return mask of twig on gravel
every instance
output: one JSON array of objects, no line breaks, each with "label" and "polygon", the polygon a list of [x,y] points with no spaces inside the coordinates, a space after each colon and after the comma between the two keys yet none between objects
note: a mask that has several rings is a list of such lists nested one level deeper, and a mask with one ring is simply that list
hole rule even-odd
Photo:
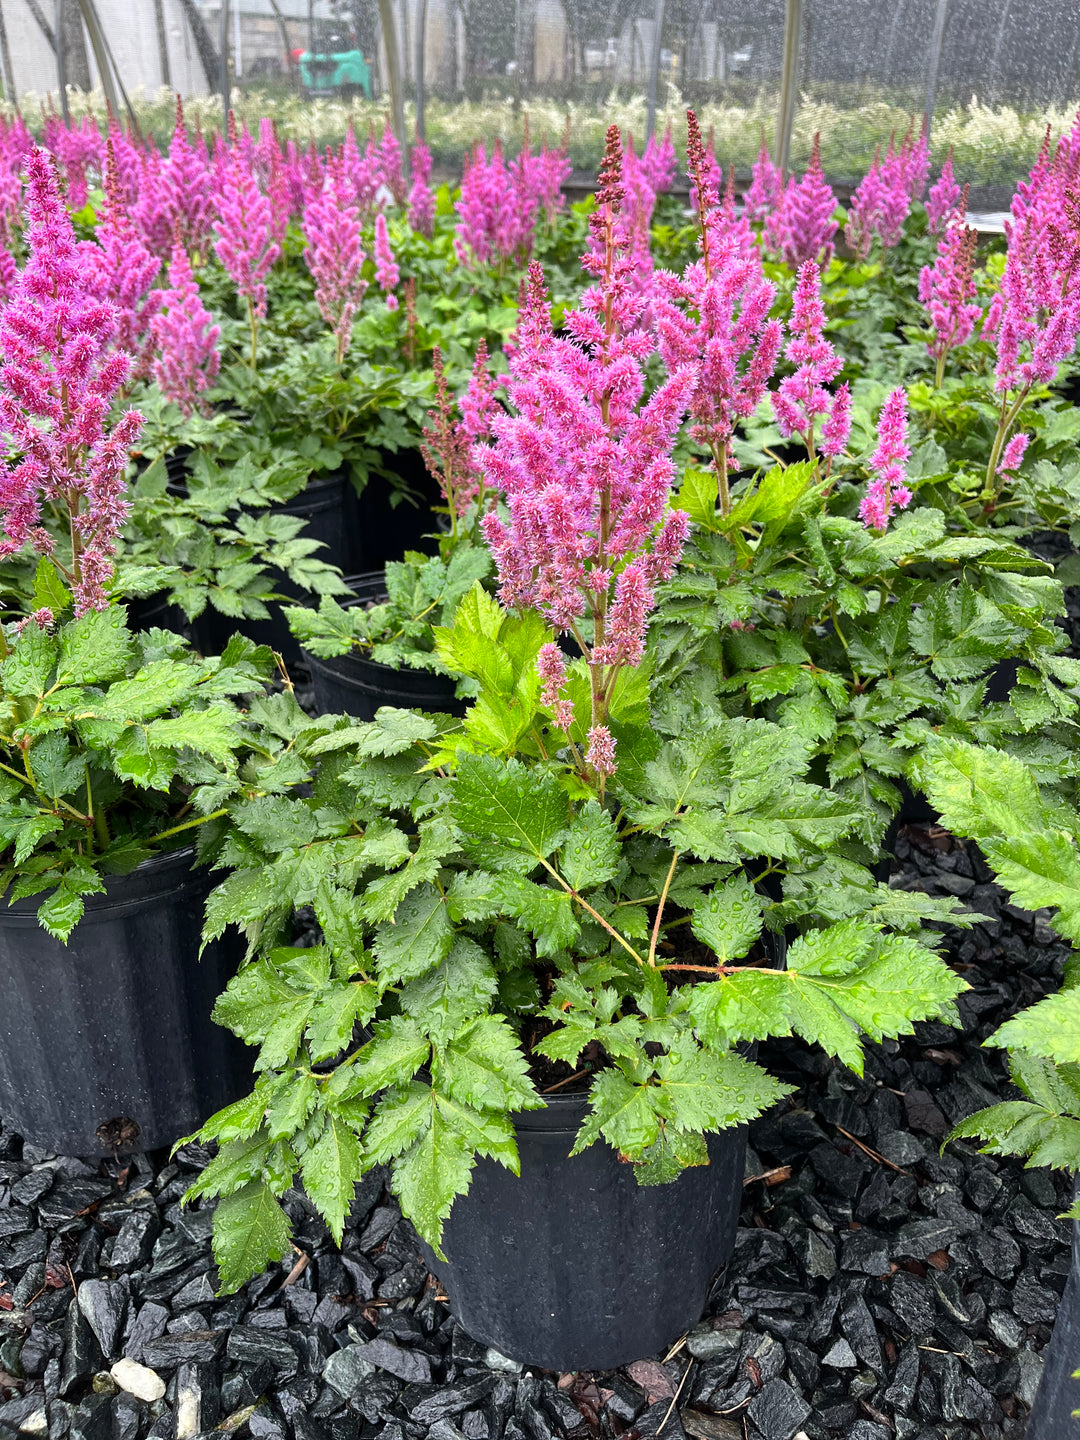
[{"label": "twig on gravel", "polygon": [[[690,1371],[693,1367],[693,1359],[691,1359],[684,1372],[667,1411],[656,1432],[658,1438],[660,1433],[670,1418]],[[685,1335],[679,1343],[681,1345],[685,1340]],[[676,1353],[678,1346],[670,1354]]]},{"label": "twig on gravel", "polygon": [[871,1148],[834,1122],[834,1128],[843,1135],[871,1158],[902,1175],[909,1176],[910,1173]]},{"label": "twig on gravel", "polygon": [[793,1168],[789,1165],[776,1167],[756,1175],[745,1177],[743,1181],[744,1187],[756,1181],[764,1181],[768,1187],[783,1182],[790,1178]]},{"label": "twig on gravel", "polygon": [[302,1274],[310,1262],[310,1256],[306,1253],[298,1250],[297,1247],[293,1246],[299,1257],[283,1283],[283,1288],[294,1284]]}]

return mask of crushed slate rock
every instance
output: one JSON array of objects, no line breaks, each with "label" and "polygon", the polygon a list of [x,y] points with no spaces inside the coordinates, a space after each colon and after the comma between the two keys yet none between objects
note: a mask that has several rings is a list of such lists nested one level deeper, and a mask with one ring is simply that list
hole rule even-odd
[{"label": "crushed slate rock", "polygon": [[301,1194],[286,1196],[298,1246],[311,1260],[292,1285],[284,1285],[295,1255],[230,1297],[217,1298],[208,1208],[181,1210],[180,1199],[210,1155],[203,1147],[98,1164],[43,1153],[0,1128],[0,1440],[225,1440],[738,1440],[1021,1440],[1068,1270],[1070,1229],[1056,1217],[1070,1203],[1066,1178],[979,1155],[969,1143],[938,1147],[952,1125],[979,1107],[1013,1095],[1000,1053],[981,1043],[1009,1014],[1056,988],[1067,949],[1037,914],[1005,902],[978,853],[927,827],[906,827],[898,837],[892,886],[955,896],[989,918],[967,933],[944,927],[943,950],[971,987],[959,1004],[964,1030],[924,1023],[903,1041],[870,1046],[862,1079],[794,1039],[760,1046],[760,1059],[796,1090],[778,1109],[750,1128],[743,1211],[733,1260],[714,1282],[705,1316],[674,1356],[643,1357],[616,1374],[557,1376],[531,1369],[480,1344],[457,1326],[378,1170],[358,1185],[341,1253]]}]

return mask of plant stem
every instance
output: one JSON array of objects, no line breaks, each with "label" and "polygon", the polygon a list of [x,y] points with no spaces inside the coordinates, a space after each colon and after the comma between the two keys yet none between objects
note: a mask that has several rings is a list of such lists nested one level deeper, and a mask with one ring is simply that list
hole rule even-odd
[{"label": "plant stem", "polygon": [[227,814],[227,808],[222,808],[205,816],[194,819],[172,827],[149,837],[148,843],[155,843],[176,834],[201,825]]},{"label": "plant stem", "polygon": [[257,371],[257,337],[258,323],[252,298],[248,295],[247,300],[251,338],[250,361],[250,367],[253,373]]},{"label": "plant stem", "polygon": [[667,896],[679,857],[679,851],[673,851],[671,863],[659,898],[651,938],[648,959],[650,967],[656,967],[655,954],[660,931],[663,912]]},{"label": "plant stem", "polygon": [[647,964],[640,955],[619,932],[584,899],[558,872],[547,860],[541,857],[540,862],[544,867],[562,887],[564,891],[600,924],[635,960],[640,966]]},{"label": "plant stem", "polygon": [[984,504],[996,501],[1004,482],[996,477],[997,468],[1006,439],[1027,397],[1030,387],[1024,387],[1018,394],[1013,405],[1007,409],[1007,395],[1003,395],[1000,419],[988,462],[983,494]]}]

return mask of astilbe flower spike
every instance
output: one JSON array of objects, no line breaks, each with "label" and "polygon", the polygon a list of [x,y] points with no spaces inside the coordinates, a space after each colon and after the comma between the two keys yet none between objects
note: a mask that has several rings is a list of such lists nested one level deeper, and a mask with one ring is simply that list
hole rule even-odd
[{"label": "astilbe flower spike", "polygon": [[398,300],[394,291],[399,281],[400,276],[390,243],[385,215],[380,211],[375,220],[375,275],[378,283],[386,295],[387,309],[394,310],[398,308]]},{"label": "astilbe flower spike", "polygon": [[881,171],[880,150],[876,150],[870,169],[860,182],[852,196],[844,232],[846,243],[857,259],[865,259],[868,255],[877,232],[884,203],[885,187]]},{"label": "astilbe flower spike", "polygon": [[150,372],[152,340],[150,330],[152,320],[160,306],[160,294],[154,287],[161,268],[158,256],[147,250],[135,229],[122,196],[111,135],[106,141],[105,198],[96,232],[95,242],[84,248],[87,282],[94,284],[100,297],[111,301],[117,311],[117,345],[132,357],[132,378],[140,379]]},{"label": "astilbe flower spike", "polygon": [[234,116],[229,112],[229,145],[224,159],[218,203],[218,217],[214,222],[216,254],[236,285],[239,297],[247,303],[251,337],[251,369],[256,369],[258,323],[266,314],[266,276],[280,253],[280,246],[271,238],[272,220],[270,202],[261,192],[251,170],[249,160],[238,140]]},{"label": "astilbe flower spike", "polygon": [[920,273],[919,298],[928,311],[933,333],[928,349],[936,364],[935,384],[941,387],[946,359],[950,350],[967,342],[974,332],[976,323],[982,316],[982,306],[977,302],[974,272],[977,232],[971,227],[953,223],[946,229],[940,240],[934,266],[924,266]]},{"label": "astilbe flower spike", "polygon": [[779,168],[773,164],[763,131],[758,155],[751,172],[751,182],[745,194],[744,201],[747,218],[753,222],[764,222],[779,205],[784,189],[783,175]]},{"label": "astilbe flower spike", "polygon": [[432,167],[431,151],[418,136],[411,152],[411,181],[408,199],[408,223],[413,230],[430,238],[433,232],[435,209],[435,197],[429,184]]},{"label": "astilbe flower spike", "polygon": [[728,482],[730,443],[739,421],[754,413],[777,364],[783,333],[778,321],[768,319],[776,289],[764,278],[757,249],[745,250],[731,230],[717,191],[695,113],[688,109],[687,169],[699,198],[698,212],[700,260],[688,266],[682,278],[665,271],[657,274],[653,302],[660,352],[670,372],[687,363],[697,363],[697,380],[690,403],[691,437],[710,450],[717,476],[720,505],[724,515],[731,509]]},{"label": "astilbe flower spike", "polygon": [[[107,606],[104,586],[111,574],[116,538],[129,510],[123,476],[129,453],[142,427],[142,415],[129,408],[110,430],[107,422],[112,401],[130,374],[130,357],[115,347],[117,320],[114,306],[94,293],[49,156],[37,148],[28,154],[28,258],[12,299],[0,316],[0,431],[6,435],[8,453],[17,456],[0,471],[1,558],[15,554],[28,544],[52,558],[71,586],[76,615]],[[53,538],[40,522],[46,503],[66,515],[72,553],[63,559],[56,555]]]},{"label": "astilbe flower spike", "polygon": [[171,221],[174,240],[178,230],[180,242],[187,252],[196,256],[204,255],[209,240],[213,206],[213,198],[205,146],[201,136],[194,146],[190,140],[184,116],[181,97],[177,94],[175,124],[165,168],[165,175],[168,194],[168,214]]},{"label": "astilbe flower spike", "polygon": [[435,384],[436,404],[428,413],[420,449],[429,473],[437,480],[447,504],[452,539],[457,539],[462,521],[474,501],[476,518],[482,514],[484,506],[484,477],[475,452],[476,443],[491,436],[491,422],[499,408],[494,399],[494,386],[487,372],[488,356],[486,341],[480,339],[469,386],[460,402],[455,402],[446,379],[442,353],[438,345],[433,348],[432,363]]},{"label": "astilbe flower spike", "polygon": [[366,257],[361,245],[361,226],[354,184],[346,171],[343,155],[328,155],[325,170],[320,172],[320,185],[308,198],[304,209],[305,259],[315,281],[315,298],[322,317],[335,336],[337,364],[341,363],[351,343],[352,321],[367,286],[361,272]]},{"label": "astilbe flower spike", "polygon": [[1013,435],[1005,446],[1000,463],[997,468],[997,473],[1001,475],[1015,475],[1019,470],[1030,439],[1029,435],[1023,432],[1018,432]]},{"label": "astilbe flower spike", "polygon": [[966,189],[962,191],[954,176],[952,150],[950,149],[939,178],[931,188],[927,199],[926,208],[930,233],[935,235],[944,231],[955,218],[961,218],[966,210]]},{"label": "astilbe flower spike", "polygon": [[790,179],[775,210],[765,218],[765,236],[769,246],[793,271],[811,260],[823,270],[831,259],[834,247],[833,242],[838,226],[833,216],[837,204],[835,195],[825,180],[820,160],[820,137],[815,133],[809,166],[800,180]]},{"label": "astilbe flower spike", "polygon": [[921,197],[925,187],[928,164],[928,151],[925,131],[913,140],[910,128],[899,148],[891,140],[885,159],[876,150],[872,167],[853,194],[844,236],[857,257],[865,260],[876,237],[884,249],[894,248],[900,241],[912,201]]},{"label": "astilbe flower spike", "polygon": [[154,378],[164,394],[180,407],[185,416],[190,416],[196,408],[209,414],[209,406],[201,397],[212,385],[218,373],[220,360],[217,344],[221,329],[202,303],[199,288],[178,231],[174,244],[168,275],[169,287],[159,292],[162,309],[151,321],[151,330],[157,353],[153,367]]},{"label": "astilbe flower spike", "polygon": [[820,294],[821,282],[817,265],[811,259],[800,268],[793,296],[793,307],[785,356],[797,367],[794,373],[783,378],[771,398],[778,425],[785,439],[797,434],[804,440],[810,459],[815,457],[815,429],[823,419],[821,450],[829,457],[839,454],[846,444],[850,427],[850,397],[842,385],[833,396],[826,387],[842,369],[842,361],[824,335],[825,316]]},{"label": "astilbe flower spike", "polygon": [[880,532],[886,530],[893,512],[907,507],[913,496],[906,484],[906,462],[911,453],[907,442],[907,392],[901,387],[891,391],[882,408],[878,424],[878,445],[869,462],[873,477],[860,504],[859,514],[865,526]]},{"label": "astilbe flower spike", "polygon": [[1006,223],[1007,257],[999,291],[991,301],[981,336],[995,339],[995,389],[1000,399],[998,426],[988,460],[982,499],[987,510],[995,508],[1002,485],[1001,455],[1032,389],[1053,383],[1059,365],[1075,351],[1080,329],[1080,192],[1067,181],[1072,170],[1061,150],[1053,162],[1048,159],[1048,137],[1027,182],[1020,185],[1012,203],[1012,221]]},{"label": "astilbe flower spike", "polygon": [[[514,412],[493,417],[494,445],[477,445],[475,453],[487,485],[505,495],[509,520],[489,510],[481,524],[496,561],[503,604],[535,608],[560,631],[572,631],[588,666],[591,694],[586,753],[568,736],[582,773],[601,791],[615,764],[615,748],[607,717],[620,668],[639,664],[656,583],[671,576],[688,534],[688,517],[667,509],[674,471],[670,454],[696,379],[693,365],[679,367],[645,400],[644,364],[656,342],[639,324],[645,301],[636,291],[619,217],[623,201],[621,140],[617,126],[608,130],[596,208],[588,222],[597,245],[581,261],[594,282],[564,318],[567,337],[554,336],[541,267],[533,261],[505,389]],[[541,671],[554,711],[553,658],[549,654]]]}]

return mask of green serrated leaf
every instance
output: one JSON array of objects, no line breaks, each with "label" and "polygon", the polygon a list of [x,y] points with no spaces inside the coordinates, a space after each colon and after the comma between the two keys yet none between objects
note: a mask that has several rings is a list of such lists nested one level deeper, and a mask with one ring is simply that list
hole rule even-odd
[{"label": "green serrated leaf", "polygon": [[223,1196],[219,1201],[213,1218],[213,1250],[219,1273],[219,1295],[230,1294],[269,1265],[281,1261],[288,1252],[291,1233],[289,1220],[268,1186],[263,1181],[253,1181],[232,1194]]},{"label": "green serrated leaf", "polygon": [[356,1183],[363,1174],[360,1143],[355,1129],[331,1112],[326,1117],[324,1128],[315,1141],[301,1156],[301,1169],[305,1190],[320,1212],[338,1245],[342,1242],[344,1222],[351,1206]]}]

